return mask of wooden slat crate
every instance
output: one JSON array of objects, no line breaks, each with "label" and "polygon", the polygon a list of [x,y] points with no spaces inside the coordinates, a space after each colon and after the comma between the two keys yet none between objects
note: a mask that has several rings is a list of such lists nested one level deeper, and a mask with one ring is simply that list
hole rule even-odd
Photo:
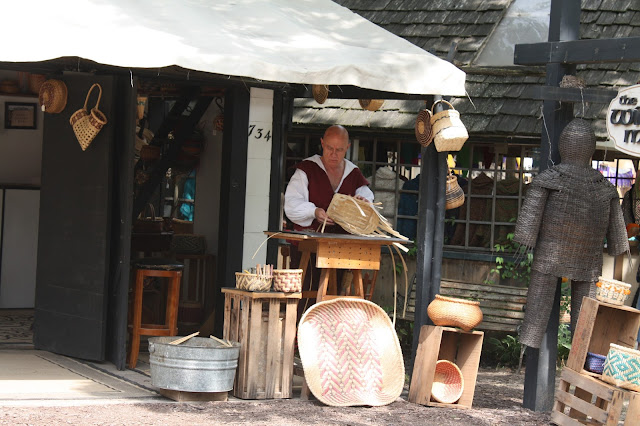
[{"label": "wooden slat crate", "polygon": [[292,393],[294,342],[298,302],[301,297],[301,293],[253,292],[231,288],[223,288],[222,291],[225,295],[225,303],[223,337],[229,340],[241,342],[241,347],[232,395],[244,399],[269,399],[290,398]]},{"label": "wooden slat crate", "polygon": [[[581,374],[569,368],[565,367],[562,372],[560,383],[555,395],[555,401],[551,417],[551,422],[562,426],[588,424],[599,425],[618,425],[621,420],[628,426],[640,424],[640,393],[623,390],[604,382],[589,374]],[[626,415],[623,415],[623,406],[627,403]]]},{"label": "wooden slat crate", "polygon": [[572,347],[567,360],[567,367],[575,371],[582,372],[586,358],[588,352],[604,355],[607,355],[611,342],[626,347],[634,348],[640,327],[640,311],[630,307],[605,303],[592,298],[584,297],[572,342]]},{"label": "wooden slat crate", "polygon": [[[480,307],[483,313],[483,322],[475,329],[484,330],[493,330],[511,332],[516,332],[524,317],[524,308],[527,296],[527,288],[492,285],[476,284],[458,281],[442,280],[440,287],[440,294],[444,296],[475,300],[480,302]],[[413,320],[415,309],[415,284],[412,288],[408,303],[406,319]]]},{"label": "wooden slat crate", "polygon": [[[413,370],[408,398],[410,402],[431,406],[441,406],[463,408],[471,408],[474,395],[484,333],[480,331],[466,332],[455,328],[424,325],[420,331],[419,341]],[[453,404],[445,404],[431,401],[431,392],[435,371],[435,365],[437,361],[442,359],[454,362],[461,370],[464,381],[464,386],[462,395],[458,402]]]}]

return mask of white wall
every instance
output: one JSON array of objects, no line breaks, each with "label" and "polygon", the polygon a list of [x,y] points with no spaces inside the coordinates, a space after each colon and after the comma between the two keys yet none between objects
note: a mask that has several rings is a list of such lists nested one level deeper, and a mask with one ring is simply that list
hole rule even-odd
[{"label": "white wall", "polygon": [[[269,188],[271,173],[272,132],[273,112],[273,90],[251,88],[249,118],[249,131],[247,169],[247,182],[243,250],[243,270],[266,262],[266,244],[261,245],[268,237],[262,232],[267,230],[268,224],[269,198]],[[253,256],[259,246],[260,250]]]},{"label": "white wall", "polygon": [[220,111],[216,103],[212,102],[200,121],[205,139],[205,147],[200,157],[200,164],[196,174],[196,186],[194,220],[194,234],[205,235],[207,246],[207,252],[216,255],[218,251],[218,243],[221,173],[222,151],[222,132],[214,129],[213,121]]},{"label": "white wall", "polygon": [[0,184],[40,185],[41,173],[41,160],[43,133],[43,112],[37,107],[36,129],[5,129],[4,122],[5,102],[22,102],[38,104],[38,97],[0,95]]}]

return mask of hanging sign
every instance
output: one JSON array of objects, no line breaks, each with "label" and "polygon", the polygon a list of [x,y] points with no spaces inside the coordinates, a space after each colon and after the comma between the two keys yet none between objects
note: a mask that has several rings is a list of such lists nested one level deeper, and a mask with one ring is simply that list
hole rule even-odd
[{"label": "hanging sign", "polygon": [[640,85],[634,85],[619,91],[617,96],[611,102],[607,111],[606,125],[608,134],[615,146],[618,150],[633,156],[640,157]]}]

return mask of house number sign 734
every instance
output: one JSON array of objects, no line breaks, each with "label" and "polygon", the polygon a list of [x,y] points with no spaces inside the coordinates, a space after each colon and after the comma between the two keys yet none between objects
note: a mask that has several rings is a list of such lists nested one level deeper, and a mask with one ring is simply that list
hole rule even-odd
[{"label": "house number sign 734", "polygon": [[271,128],[267,128],[259,127],[254,124],[250,124],[248,130],[248,136],[258,140],[263,139],[267,141],[270,141],[272,137],[271,132]]}]

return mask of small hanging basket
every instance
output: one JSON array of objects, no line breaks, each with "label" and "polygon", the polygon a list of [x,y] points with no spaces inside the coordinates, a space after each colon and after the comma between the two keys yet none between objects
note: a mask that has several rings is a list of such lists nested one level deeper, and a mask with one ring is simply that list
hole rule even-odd
[{"label": "small hanging basket", "polygon": [[453,209],[459,207],[464,204],[465,199],[464,192],[458,183],[456,175],[451,174],[447,176],[446,185],[446,199],[445,208],[446,210]]},{"label": "small hanging basket", "polygon": [[433,140],[433,131],[431,123],[431,119],[432,115],[430,110],[424,109],[419,112],[415,122],[415,134],[418,141],[423,147],[427,147]]},{"label": "small hanging basket", "polygon": [[39,103],[42,108],[42,110],[48,113],[59,113],[63,111],[66,105],[68,92],[66,84],[60,80],[50,79],[44,82],[40,87],[39,94]]},{"label": "small hanging basket", "polygon": [[[71,116],[70,121],[78,141],[83,151],[85,151],[102,128],[107,122],[107,118],[98,108],[102,93],[102,87],[97,83],[92,85],[87,94],[83,108],[77,111]],[[87,106],[91,93],[96,86],[99,91],[98,98],[95,107],[88,111]]]},{"label": "small hanging basket", "polygon": [[[431,123],[433,130],[435,147],[438,152],[453,151],[459,151],[462,147],[469,136],[467,131],[460,118],[459,112],[454,109],[453,105],[448,102],[443,100],[435,101],[431,109],[432,116]],[[440,102],[447,104],[451,109],[446,110],[433,114],[435,106]]]},{"label": "small hanging basket", "polygon": [[315,100],[320,104],[322,104],[327,100],[329,91],[327,85],[318,85],[314,84],[313,86],[312,84],[312,93]]},{"label": "small hanging basket", "polygon": [[366,110],[372,111],[376,111],[380,109],[384,103],[384,100],[374,99],[359,99],[359,103],[362,108]]}]

